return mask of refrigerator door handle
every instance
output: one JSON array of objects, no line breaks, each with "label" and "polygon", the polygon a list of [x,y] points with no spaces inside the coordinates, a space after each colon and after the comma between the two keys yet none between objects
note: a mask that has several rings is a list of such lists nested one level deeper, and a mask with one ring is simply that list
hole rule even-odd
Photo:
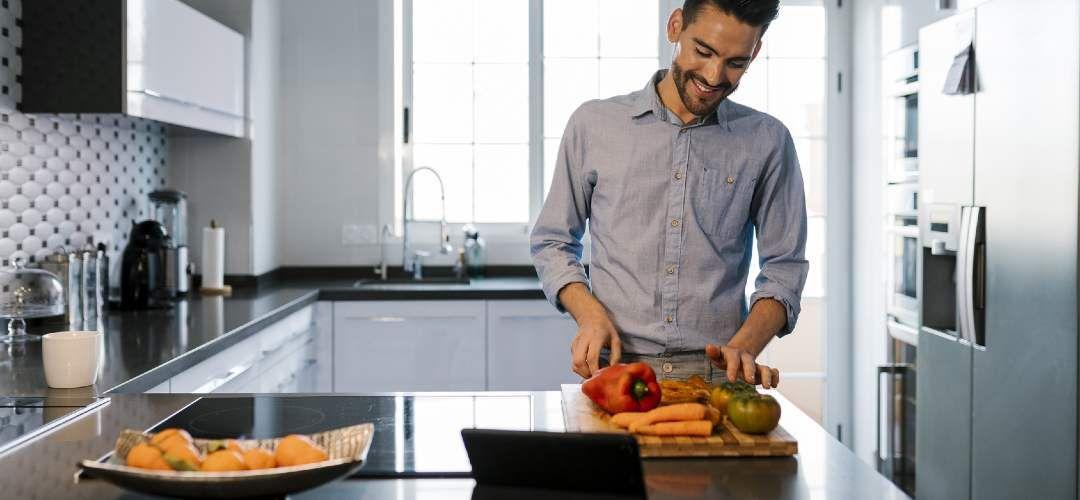
[{"label": "refrigerator door handle", "polygon": [[959,233],[959,243],[956,261],[955,280],[956,325],[959,342],[970,343],[972,338],[967,325],[968,311],[968,284],[970,280],[970,269],[968,265],[970,249],[968,238],[971,215],[971,207],[961,207],[961,223]]},{"label": "refrigerator door handle", "polygon": [[964,268],[965,270],[963,286],[965,299],[963,309],[963,315],[964,327],[968,342],[974,345],[976,341],[975,306],[975,297],[976,251],[977,233],[982,212],[981,207],[968,207],[967,225],[964,229],[966,234],[964,241],[965,252],[964,256],[965,260]]}]

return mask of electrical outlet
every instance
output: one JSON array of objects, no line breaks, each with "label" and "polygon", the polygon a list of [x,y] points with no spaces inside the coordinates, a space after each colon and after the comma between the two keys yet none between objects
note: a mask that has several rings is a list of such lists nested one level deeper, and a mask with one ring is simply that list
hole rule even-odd
[{"label": "electrical outlet", "polygon": [[375,225],[357,224],[344,224],[342,227],[342,246],[354,246],[370,244],[376,244],[378,241],[378,235]]}]

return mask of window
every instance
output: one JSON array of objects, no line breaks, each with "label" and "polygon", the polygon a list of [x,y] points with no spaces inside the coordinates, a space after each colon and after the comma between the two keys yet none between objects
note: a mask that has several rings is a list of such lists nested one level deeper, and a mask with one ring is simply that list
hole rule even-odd
[{"label": "window", "polygon": [[625,94],[642,88],[659,66],[658,31],[662,22],[659,18],[659,8],[656,0],[545,0],[543,37],[544,95],[543,137],[544,145],[544,195],[549,188],[559,143],[568,118],[579,105],[588,100]]},{"label": "window", "polygon": [[[740,86],[730,99],[776,116],[788,127],[794,139],[804,180],[807,203],[808,231],[806,254],[810,267],[803,294],[802,313],[794,333],[780,341],[772,342],[759,358],[760,362],[779,367],[783,373],[779,391],[820,422],[824,410],[826,315],[825,270],[826,248],[826,70],[826,9],[819,0],[784,1],[779,17],[767,31],[761,52],[741,81]],[[754,291],[754,278],[759,271],[755,243],[747,287],[747,296]]]},{"label": "window", "polygon": [[[527,222],[529,218],[529,0],[412,0],[412,7],[412,163],[413,167],[429,166],[437,170],[445,184],[446,217],[453,222]],[[413,180],[413,215],[420,219],[439,219],[441,207],[435,176],[419,174]]]},{"label": "window", "polygon": [[[542,16],[530,16],[531,0],[406,0],[406,35],[411,43],[411,61],[406,60],[406,102],[411,114],[411,162],[405,170],[429,165],[438,171],[446,186],[445,204],[448,221],[457,222],[527,224],[539,209],[561,135],[570,113],[586,100],[625,93],[641,88],[659,64],[658,31],[662,23],[658,0],[542,0]],[[436,177],[421,172],[413,180],[413,213],[417,219],[439,219],[441,204]],[[543,43],[529,43],[531,34],[540,34]],[[600,14],[618,12],[616,16]]]}]

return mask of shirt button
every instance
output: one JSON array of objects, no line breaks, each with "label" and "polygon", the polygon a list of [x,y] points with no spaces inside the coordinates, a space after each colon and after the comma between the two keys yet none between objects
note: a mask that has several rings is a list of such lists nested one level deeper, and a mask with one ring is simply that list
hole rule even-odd
[{"label": "shirt button", "polygon": [[672,323],[674,319],[675,318],[671,315],[668,315],[666,318],[666,322],[668,323]]},{"label": "shirt button", "polygon": [[671,226],[674,228],[678,228],[680,225],[680,221],[677,219],[673,219],[671,222]]},{"label": "shirt button", "polygon": [[668,266],[666,270],[667,274],[672,275],[670,274],[674,274],[675,270],[675,266]]},{"label": "shirt button", "polygon": [[674,175],[675,180],[681,180],[682,178],[682,173],[680,172],[676,172]]},{"label": "shirt button", "polygon": [[730,177],[730,176],[726,178],[726,182],[729,184],[730,184],[734,183],[735,179],[734,177]]},{"label": "shirt button", "polygon": [[663,372],[666,373],[671,373],[673,370],[673,365],[669,362],[665,362],[662,366]]}]

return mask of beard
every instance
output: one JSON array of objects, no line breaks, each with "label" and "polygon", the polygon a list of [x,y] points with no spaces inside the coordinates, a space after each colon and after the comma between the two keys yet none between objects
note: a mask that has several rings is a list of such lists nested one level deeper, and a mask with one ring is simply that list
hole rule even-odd
[{"label": "beard", "polygon": [[[733,92],[737,87],[729,82],[723,82],[717,86],[711,87],[707,84],[705,79],[693,71],[686,73],[677,62],[673,60],[671,69],[674,83],[681,100],[686,109],[694,115],[700,117],[713,113],[723,100]],[[715,90],[712,96],[702,96],[696,88],[692,90],[688,87],[695,85],[692,80],[696,80],[705,86]]]}]

